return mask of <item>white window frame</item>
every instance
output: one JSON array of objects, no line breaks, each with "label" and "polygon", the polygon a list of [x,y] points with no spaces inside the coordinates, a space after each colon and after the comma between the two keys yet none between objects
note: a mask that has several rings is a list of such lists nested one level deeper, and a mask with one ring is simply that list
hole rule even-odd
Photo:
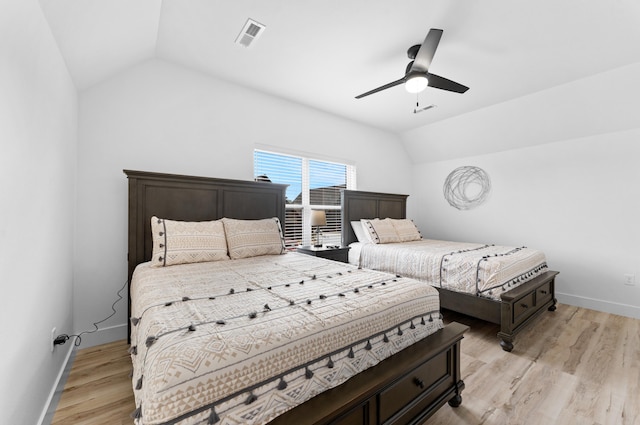
[{"label": "white window frame", "polygon": [[[345,161],[331,159],[319,158],[312,155],[300,153],[291,153],[265,148],[254,148],[254,177],[257,174],[255,160],[257,152],[264,152],[269,154],[293,157],[302,160],[301,174],[302,172],[301,186],[302,204],[285,204],[286,210],[301,210],[303,219],[302,224],[302,245],[311,245],[313,240],[310,218],[312,209],[317,209],[339,211],[341,210],[341,205],[333,205],[311,204],[311,191],[310,161],[324,162],[344,166],[346,173],[346,189],[351,190],[356,190],[356,165]],[[323,243],[326,245],[341,245],[341,239],[340,228],[337,234],[334,230],[330,235],[324,234]],[[274,181],[274,183],[286,183],[284,182]],[[285,233],[286,231],[286,222],[285,224]],[[329,222],[327,227],[330,227]]]}]

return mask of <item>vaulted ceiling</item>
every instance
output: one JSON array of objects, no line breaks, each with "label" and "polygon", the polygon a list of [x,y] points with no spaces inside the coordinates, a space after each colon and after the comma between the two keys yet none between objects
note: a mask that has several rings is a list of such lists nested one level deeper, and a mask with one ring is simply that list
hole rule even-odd
[{"label": "vaulted ceiling", "polygon": [[[589,76],[640,61],[640,3],[636,0],[479,0],[326,0],[322,1],[274,0],[39,0],[42,8],[78,89],[83,90],[142,61],[158,58],[269,94],[373,126],[398,133]],[[410,46],[421,43],[431,27],[443,29],[444,33],[429,71],[471,87],[467,93],[460,94],[429,88],[417,96],[407,93],[401,85],[358,100],[356,95],[402,77],[408,61],[406,51]],[[263,33],[248,49],[234,42],[249,17],[267,26]],[[417,101],[421,107],[434,104],[438,107],[416,114],[412,113]]]}]

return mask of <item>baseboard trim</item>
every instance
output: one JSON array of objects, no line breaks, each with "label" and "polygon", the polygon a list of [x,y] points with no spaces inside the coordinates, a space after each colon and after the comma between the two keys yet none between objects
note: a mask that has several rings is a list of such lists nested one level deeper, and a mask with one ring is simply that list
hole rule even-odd
[{"label": "baseboard trim", "polygon": [[108,343],[128,338],[127,337],[127,333],[128,329],[127,324],[122,324],[113,326],[102,328],[92,333],[83,334],[81,337],[80,349],[87,348]]},{"label": "baseboard trim", "polygon": [[599,311],[628,317],[636,319],[640,319],[640,307],[631,305],[606,301],[580,296],[556,292],[556,297],[560,303],[586,308]]},{"label": "baseboard trim", "polygon": [[73,343],[73,339],[70,339],[66,348],[67,349],[67,353],[61,367],[39,419],[38,424],[41,425],[47,425],[51,424],[66,382],[68,376],[69,376],[75,354],[75,346]]}]

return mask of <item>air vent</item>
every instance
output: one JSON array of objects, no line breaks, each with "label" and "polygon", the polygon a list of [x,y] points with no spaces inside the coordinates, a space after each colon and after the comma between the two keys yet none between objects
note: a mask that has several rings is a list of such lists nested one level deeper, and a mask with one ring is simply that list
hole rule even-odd
[{"label": "air vent", "polygon": [[235,42],[245,47],[249,47],[263,32],[266,26],[257,22],[251,19],[248,19],[240,33],[236,39]]}]

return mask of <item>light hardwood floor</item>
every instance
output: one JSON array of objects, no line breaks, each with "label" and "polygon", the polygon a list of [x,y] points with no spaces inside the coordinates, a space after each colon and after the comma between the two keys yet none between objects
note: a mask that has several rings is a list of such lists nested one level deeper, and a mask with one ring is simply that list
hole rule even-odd
[{"label": "light hardwood floor", "polygon": [[[508,424],[529,425],[570,424],[589,425],[640,425],[640,320],[633,319],[560,304],[556,312],[543,314],[536,323],[517,336],[514,351],[508,354],[500,349],[496,337],[498,326],[452,313],[445,313],[445,321],[454,320],[472,326],[462,342],[462,373],[466,386],[462,394],[463,404],[455,409],[445,405],[426,423],[430,425],[501,425]],[[79,350],[53,420],[54,425],[114,425],[134,423],[129,415],[135,409],[129,375],[131,365],[125,340],[101,346]]]}]

